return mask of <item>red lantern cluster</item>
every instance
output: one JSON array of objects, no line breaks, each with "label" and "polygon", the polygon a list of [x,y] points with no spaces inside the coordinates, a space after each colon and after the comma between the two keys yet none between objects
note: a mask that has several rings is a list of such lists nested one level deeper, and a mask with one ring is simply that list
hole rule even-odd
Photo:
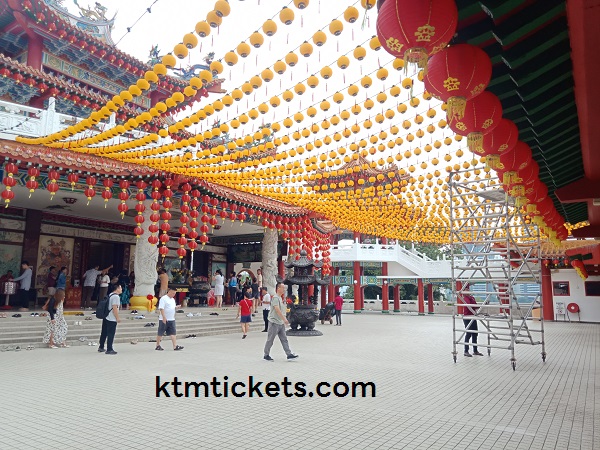
[{"label": "red lantern cluster", "polygon": [[18,173],[18,166],[13,163],[9,163],[5,165],[4,170],[6,174],[2,181],[5,186],[5,190],[1,194],[3,199],[5,203],[5,207],[7,207],[12,199],[14,199],[14,193],[11,189],[16,185],[16,181],[13,175]]},{"label": "red lantern cluster", "polygon": [[146,208],[144,202],[146,199],[146,195],[144,191],[148,184],[142,180],[139,180],[135,183],[138,190],[135,197],[138,202],[135,207],[137,214],[134,219],[136,223],[136,226],[134,230],[135,235],[139,238],[144,232],[142,225],[145,221],[144,214]]},{"label": "red lantern cluster", "polygon": [[110,178],[106,177],[103,181],[104,191],[102,192],[102,196],[104,200],[104,207],[106,208],[108,201],[108,200],[112,198],[112,188],[114,184],[114,181]]},{"label": "red lantern cluster", "polygon": [[91,200],[96,194],[94,187],[95,186],[97,181],[95,177],[89,175],[86,179],[87,188],[84,190],[84,194],[85,194],[88,200],[88,205]]},{"label": "red lantern cluster", "polygon": [[50,193],[50,195],[51,201],[59,188],[58,182],[57,182],[60,177],[60,175],[58,171],[54,170],[50,170],[49,172],[48,170],[48,180],[47,189]]},{"label": "red lantern cluster", "polygon": [[152,245],[157,245],[159,241],[157,234],[159,230],[158,222],[160,221],[160,215],[159,213],[161,206],[159,202],[162,196],[159,190],[162,186],[161,180],[156,179],[151,182],[152,189],[151,194],[152,202],[150,206],[152,212],[150,218],[151,223],[148,228],[150,235],[148,238],[148,242]]},{"label": "red lantern cluster", "polygon": [[119,187],[121,190],[119,194],[120,203],[118,207],[118,210],[120,213],[123,220],[125,213],[129,210],[128,206],[126,202],[129,198],[129,194],[128,190],[131,183],[127,180],[123,179],[119,181]]},{"label": "red lantern cluster", "polygon": [[37,178],[40,174],[40,170],[38,168],[34,167],[30,167],[28,170],[28,181],[26,182],[26,186],[29,190],[30,194],[29,195],[30,198],[33,193],[39,186],[38,180],[37,182],[36,180],[36,176]]}]

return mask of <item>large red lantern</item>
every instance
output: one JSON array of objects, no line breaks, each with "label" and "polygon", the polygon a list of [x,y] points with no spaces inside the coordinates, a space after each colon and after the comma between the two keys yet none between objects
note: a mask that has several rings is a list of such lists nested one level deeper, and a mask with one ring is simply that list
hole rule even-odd
[{"label": "large red lantern", "polygon": [[[518,178],[518,172],[526,168],[532,158],[532,153],[530,147],[522,141],[518,141],[514,148],[510,152],[505,152],[498,156],[494,155],[489,156],[486,160],[489,166],[503,175],[502,179],[504,184],[510,184],[515,183]],[[497,164],[495,158],[499,158]]]},{"label": "large red lantern", "polygon": [[468,148],[473,152],[477,149],[482,149],[483,135],[488,133],[498,126],[502,117],[502,106],[497,96],[488,91],[484,92],[472,99],[466,102],[464,115],[460,119],[455,115],[452,119],[448,116],[448,123],[450,128],[457,134],[467,137]]},{"label": "large red lantern", "polygon": [[427,91],[436,97],[446,102],[448,107],[447,111],[449,119],[454,119],[455,115],[459,120],[463,117],[467,100],[471,99],[482,93],[488,85],[492,74],[492,63],[486,52],[475,46],[468,44],[458,44],[446,48],[430,58],[424,79],[425,87]]},{"label": "large red lantern", "polygon": [[57,181],[60,177],[60,175],[58,171],[54,170],[50,170],[49,172],[48,170],[48,182],[47,189],[50,193],[51,197],[51,201],[52,200],[55,194],[59,189],[59,185],[58,185]]},{"label": "large red lantern", "polygon": [[478,154],[485,156],[493,154],[500,154],[511,150],[516,144],[518,140],[518,129],[512,121],[503,118],[491,132],[484,135],[481,147],[475,148],[473,151]]},{"label": "large red lantern", "polygon": [[427,58],[444,48],[455,34],[458,18],[457,8],[454,0],[387,0],[380,9],[377,19],[377,35],[384,49],[389,53],[397,57],[402,58],[408,63],[416,64],[420,68],[424,68],[427,62]]}]

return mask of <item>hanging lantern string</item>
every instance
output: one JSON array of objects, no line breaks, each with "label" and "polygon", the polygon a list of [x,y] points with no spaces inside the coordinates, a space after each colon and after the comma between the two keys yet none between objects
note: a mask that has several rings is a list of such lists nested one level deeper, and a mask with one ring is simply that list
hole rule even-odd
[{"label": "hanging lantern string", "polygon": [[126,28],[126,33],[116,42],[115,47],[118,47],[119,43],[126,37],[137,24],[146,14],[150,14],[152,13],[151,8],[160,0],[154,0],[144,11],[132,25]]}]

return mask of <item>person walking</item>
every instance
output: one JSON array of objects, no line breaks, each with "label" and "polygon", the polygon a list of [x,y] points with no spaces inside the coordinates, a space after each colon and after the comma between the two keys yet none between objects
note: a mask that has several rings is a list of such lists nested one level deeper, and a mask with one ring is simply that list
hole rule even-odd
[{"label": "person walking", "polygon": [[108,288],[111,280],[109,274],[105,273],[100,276],[99,287],[99,292],[98,299],[101,300],[105,298],[108,292]]},{"label": "person walking", "polygon": [[338,291],[337,294],[335,298],[334,299],[335,312],[336,318],[336,326],[340,326],[342,325],[342,321],[341,316],[343,305],[343,299],[340,295]]},{"label": "person walking", "polygon": [[55,270],[56,268],[55,266],[51,266],[48,270],[47,276],[46,279],[46,288],[48,295],[49,298],[53,297],[56,293],[56,289],[57,275]]},{"label": "person walking", "polygon": [[[465,327],[466,333],[464,349],[464,356],[469,357],[473,357],[469,352],[469,339],[473,347],[473,355],[480,356],[484,355],[478,351],[477,343],[478,333],[477,319],[473,317],[475,316],[479,307],[475,306],[463,306],[463,322]],[[462,303],[466,305],[476,305],[476,301],[474,297],[466,294],[467,295],[463,295],[463,299]]]},{"label": "person walking", "polygon": [[269,324],[268,316],[270,311],[271,297],[266,287],[261,287],[261,292],[262,298],[261,302],[263,309],[263,318],[265,325],[263,332],[268,332]]},{"label": "person walking", "polygon": [[66,292],[66,285],[67,271],[67,267],[63,266],[60,270],[57,277],[56,284],[56,290],[62,289],[62,290]]},{"label": "person walking", "polygon": [[111,265],[105,269],[99,270],[99,265],[96,265],[85,272],[83,276],[82,308],[87,308],[91,303],[92,298],[96,284],[97,279],[98,275],[106,273],[113,266]]},{"label": "person walking", "polygon": [[264,354],[263,358],[268,361],[275,361],[270,355],[270,351],[276,336],[278,336],[288,360],[297,359],[298,355],[293,353],[290,349],[286,333],[285,325],[288,325],[289,323],[283,311],[285,311],[286,307],[282,299],[286,288],[284,283],[278,283],[276,287],[276,294],[271,297],[271,307],[268,319],[270,323],[268,329],[267,340],[264,349]]},{"label": "person walking", "polygon": [[232,305],[236,305],[235,304],[237,300],[238,285],[238,281],[236,277],[236,272],[232,271],[228,282],[228,288]]},{"label": "person walking", "polygon": [[249,331],[249,326],[252,320],[252,307],[253,303],[252,290],[247,288],[244,292],[244,296],[242,300],[238,303],[238,310],[236,318],[240,318],[240,321],[243,335],[242,339],[246,338]]},{"label": "person walking", "polygon": [[29,265],[28,261],[22,261],[21,266],[23,270],[22,274],[18,277],[13,279],[14,282],[20,282],[20,287],[18,291],[18,297],[20,306],[19,311],[29,311],[30,292],[32,277],[32,270]]},{"label": "person walking", "polygon": [[44,308],[48,311],[46,330],[42,343],[48,344],[48,348],[56,348],[61,347],[65,348],[69,347],[66,342],[66,338],[68,330],[68,326],[63,314],[63,307],[65,296],[65,291],[61,289],[57,289],[54,295],[50,297]]},{"label": "person walking", "polygon": [[224,278],[221,270],[217,269],[213,278],[214,284],[214,293],[216,300],[216,308],[221,308],[223,299],[224,289]]},{"label": "person walking", "polygon": [[160,298],[158,306],[158,310],[160,315],[160,319],[157,333],[156,346],[155,350],[160,351],[164,350],[160,345],[163,335],[169,336],[172,342],[174,351],[178,351],[183,350],[184,347],[177,345],[176,338],[176,323],[175,321],[176,305],[175,297],[176,291],[170,287],[165,295]]},{"label": "person walking", "polygon": [[[116,332],[117,324],[121,322],[118,311],[120,306],[120,295],[122,292],[122,288],[120,284],[116,284],[111,287],[111,291],[109,297],[109,313],[106,318],[103,319],[98,351],[110,355],[116,355],[117,353],[113,348],[114,337]],[[106,341],[106,351],[104,347]]]}]

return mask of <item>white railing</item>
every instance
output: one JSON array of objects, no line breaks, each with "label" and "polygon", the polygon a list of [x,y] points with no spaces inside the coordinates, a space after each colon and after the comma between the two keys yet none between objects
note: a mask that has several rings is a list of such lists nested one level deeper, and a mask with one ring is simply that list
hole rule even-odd
[{"label": "white railing", "polygon": [[420,277],[429,278],[448,278],[451,274],[451,268],[450,261],[444,260],[436,261],[417,251],[414,248],[408,249],[398,244],[362,243],[353,243],[334,245],[331,248],[331,253],[330,257],[332,262],[351,262],[355,261],[368,262],[394,262],[408,269],[416,274]]}]

